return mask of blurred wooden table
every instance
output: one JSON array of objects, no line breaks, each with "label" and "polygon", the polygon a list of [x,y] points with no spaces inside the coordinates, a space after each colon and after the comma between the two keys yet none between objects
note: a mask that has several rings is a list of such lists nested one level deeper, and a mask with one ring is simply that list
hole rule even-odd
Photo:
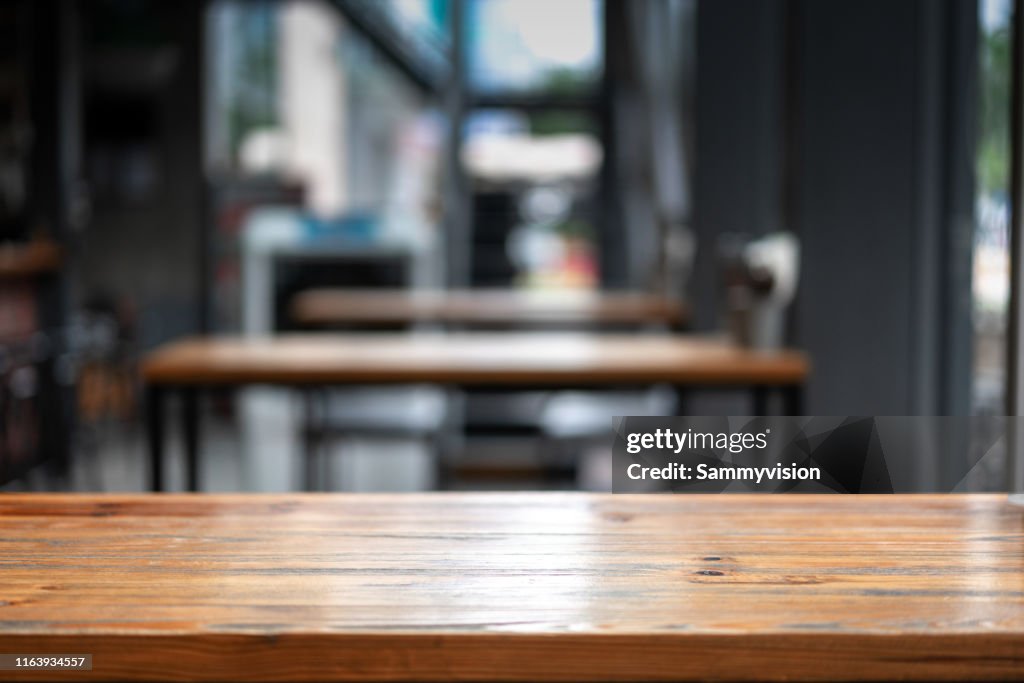
[{"label": "blurred wooden table", "polygon": [[1024,510],[1006,505],[1006,495],[865,496],[725,495],[634,496],[543,494],[481,494],[172,496],[0,495],[0,641],[4,654],[93,654],[93,671],[0,673],[4,680],[364,681],[1020,680],[1024,672]]},{"label": "blurred wooden table", "polygon": [[196,491],[199,443],[197,395],[198,389],[263,384],[302,387],[431,383],[440,385],[508,390],[620,388],[669,384],[681,391],[696,388],[739,388],[752,390],[755,400],[754,414],[764,414],[768,391],[778,391],[784,399],[786,415],[802,415],[802,387],[810,368],[807,358],[798,351],[759,352],[738,347],[720,339],[688,335],[588,334],[533,333],[306,334],[259,337],[202,337],[173,342],[148,354],[141,367],[147,391],[149,438],[154,490],[162,490],[164,395],[171,390],[182,394],[189,488]]},{"label": "blurred wooden table", "polygon": [[383,290],[316,289],[298,293],[290,303],[290,320],[301,325],[314,327],[406,325],[421,323],[436,323],[454,326],[475,327],[662,326],[677,330],[687,321],[689,311],[684,303],[666,296],[634,291],[580,292],[549,292],[491,289],[469,290]]}]

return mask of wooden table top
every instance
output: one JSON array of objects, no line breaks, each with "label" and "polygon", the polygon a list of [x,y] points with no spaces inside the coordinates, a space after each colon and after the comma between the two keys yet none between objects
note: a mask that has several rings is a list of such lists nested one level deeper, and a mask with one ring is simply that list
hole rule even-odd
[{"label": "wooden table top", "polygon": [[594,385],[667,383],[717,385],[791,384],[803,382],[810,367],[805,355],[796,351],[762,352],[743,349],[721,339],[688,335],[568,334],[538,333],[457,333],[325,334],[190,338],[160,347],[143,359],[143,377],[149,383],[216,384],[275,383],[281,384],[370,383],[453,383],[469,385]]},{"label": "wooden table top", "polygon": [[292,320],[303,325],[324,326],[343,324],[403,324],[429,322],[483,326],[512,325],[660,325],[677,326],[686,321],[688,309],[682,302],[662,295],[633,291],[581,291],[553,292],[499,289],[461,290],[383,290],[315,289],[299,293],[291,300],[290,313]]},{"label": "wooden table top", "polygon": [[0,652],[93,654],[93,672],[1,673],[16,680],[512,681],[717,680],[920,680],[1017,679],[1024,677],[1024,509],[1008,506],[1005,495],[827,496],[767,495],[449,494],[147,495],[2,495],[0,503]]}]

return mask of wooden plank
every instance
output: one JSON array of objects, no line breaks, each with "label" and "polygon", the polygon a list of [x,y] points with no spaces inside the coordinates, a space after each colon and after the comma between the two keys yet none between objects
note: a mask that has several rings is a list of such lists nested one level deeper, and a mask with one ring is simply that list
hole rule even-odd
[{"label": "wooden plank", "polygon": [[322,383],[454,383],[466,385],[598,385],[663,383],[718,385],[797,384],[805,380],[810,365],[800,351],[759,352],[740,348],[720,339],[679,335],[621,335],[530,333],[456,333],[448,334],[336,334],[284,335],[252,338],[230,337],[192,338],[168,344],[145,357],[141,372],[147,382],[169,384]]},{"label": "wooden plank", "polygon": [[1024,678],[1024,510],[1006,505],[1006,495],[821,496],[540,494],[304,495],[8,495],[0,497],[0,652],[94,654],[94,671],[39,674],[4,672],[12,680],[336,681],[899,680],[1007,680]]},{"label": "wooden plank", "polygon": [[504,290],[362,290],[325,288],[309,290],[297,294],[291,301],[290,314],[293,321],[302,325],[327,327],[339,325],[391,325],[425,323],[438,323],[484,327],[490,326],[651,325],[677,327],[687,321],[688,309],[682,302],[664,296],[641,292],[555,292]]}]

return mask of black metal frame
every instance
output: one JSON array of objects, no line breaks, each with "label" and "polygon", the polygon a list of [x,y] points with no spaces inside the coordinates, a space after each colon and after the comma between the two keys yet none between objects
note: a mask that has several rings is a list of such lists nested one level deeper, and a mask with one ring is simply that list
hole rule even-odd
[{"label": "black metal frame", "polygon": [[[201,435],[199,402],[203,390],[239,389],[249,385],[229,384],[168,384],[149,384],[146,389],[147,430],[151,491],[158,492],[165,490],[164,468],[165,462],[165,416],[167,399],[176,393],[182,401],[181,417],[184,439],[186,472],[186,489],[193,492],[199,491],[199,470]],[[777,383],[764,383],[717,385],[689,384],[675,385],[679,405],[684,405],[690,392],[713,390],[747,390],[751,391],[753,415],[767,415],[773,395],[779,395],[784,415],[801,416],[804,410],[804,383]],[[651,385],[647,383],[605,385],[601,384],[522,384],[508,385],[475,383],[458,385],[446,384],[446,388],[458,390],[483,388],[498,393],[551,391],[598,390],[606,391],[632,389]],[[274,384],[284,388],[307,390],[314,388],[365,386],[365,383],[330,383]]]},{"label": "black metal frame", "polygon": [[1019,1],[1014,0],[1012,14],[1011,109],[1010,125],[1011,145],[1011,170],[1010,193],[1011,216],[1010,225],[1010,253],[1011,259],[1009,317],[1007,345],[1008,350],[1007,367],[1008,384],[1006,409],[1008,415],[1021,415],[1024,408],[1024,360],[1021,356],[1024,339],[1024,274],[1020,271],[1024,263],[1024,85],[1021,81],[1024,76],[1024,8]]},{"label": "black metal frame", "polygon": [[[1024,273],[1020,272],[1024,264],[1024,82],[1024,6],[1017,0],[1013,0],[1012,20],[1011,99],[1010,134],[1011,138],[1010,223],[1010,297],[1008,309],[1006,414],[1012,416],[1021,416],[1024,412],[1024,327]],[[1024,491],[1024,454],[1022,450],[1021,435],[1015,431],[1011,435],[1008,449],[1009,459],[1008,486],[1011,492],[1018,493]]]}]

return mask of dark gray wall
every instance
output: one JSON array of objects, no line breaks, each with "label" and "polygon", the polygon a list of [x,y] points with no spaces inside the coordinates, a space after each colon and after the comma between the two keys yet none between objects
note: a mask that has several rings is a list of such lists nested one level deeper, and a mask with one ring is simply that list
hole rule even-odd
[{"label": "dark gray wall", "polygon": [[[703,1],[699,18],[697,149],[695,216],[703,256],[696,291],[716,289],[708,252],[715,235],[742,228],[752,232],[789,226],[800,235],[803,250],[800,293],[793,312],[793,341],[811,354],[814,367],[806,408],[812,414],[937,414],[966,410],[964,377],[969,370],[969,329],[963,304],[969,294],[969,273],[964,273],[964,235],[969,249],[973,150],[971,76],[975,57],[969,36],[975,4],[970,0],[792,0],[768,3]],[[698,295],[698,325],[715,324],[708,294]]]},{"label": "dark gray wall", "polygon": [[730,233],[762,234],[782,227],[780,187],[782,177],[783,31],[785,14],[783,0],[701,0],[697,11],[696,138],[693,212],[699,250],[695,267],[695,322],[699,329],[712,329],[719,323],[716,245],[719,235]]},{"label": "dark gray wall", "polygon": [[201,244],[204,212],[202,152],[202,4],[192,0],[175,5],[166,15],[175,58],[173,70],[166,79],[143,90],[159,114],[155,139],[158,179],[152,195],[139,202],[97,206],[80,239],[78,286],[84,299],[99,295],[130,302],[138,309],[139,341],[145,348],[201,329],[203,264]]},{"label": "dark gray wall", "polygon": [[920,256],[915,242],[917,113],[917,2],[872,0],[865,2],[808,2],[801,8],[798,112],[799,129],[797,221],[804,251],[801,295],[797,306],[798,338],[817,360],[808,401],[815,411],[826,414],[903,414],[909,410],[912,392],[909,371],[913,360],[912,327],[915,302],[915,260]]}]

